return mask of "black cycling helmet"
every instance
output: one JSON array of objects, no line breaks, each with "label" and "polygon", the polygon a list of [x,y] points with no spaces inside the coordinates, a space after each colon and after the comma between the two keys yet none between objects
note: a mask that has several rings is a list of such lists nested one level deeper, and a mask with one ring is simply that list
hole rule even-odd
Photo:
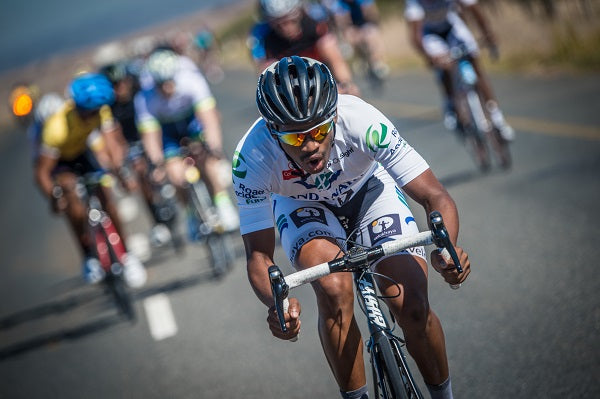
[{"label": "black cycling helmet", "polygon": [[316,125],[332,117],[336,111],[338,94],[336,83],[331,72],[325,64],[307,57],[292,56],[285,57],[266,68],[259,77],[257,88],[256,99],[258,109],[268,127],[277,131],[293,131]]},{"label": "black cycling helmet", "polygon": [[107,77],[110,82],[114,85],[119,82],[123,80],[130,75],[128,69],[128,65],[126,61],[118,61],[111,64],[105,65],[99,69],[99,72]]}]

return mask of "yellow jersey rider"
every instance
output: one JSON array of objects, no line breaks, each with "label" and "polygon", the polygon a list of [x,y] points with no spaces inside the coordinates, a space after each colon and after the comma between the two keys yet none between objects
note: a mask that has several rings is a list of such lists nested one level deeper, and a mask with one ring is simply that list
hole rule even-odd
[{"label": "yellow jersey rider", "polygon": [[[87,283],[98,283],[103,277],[103,271],[93,254],[90,237],[88,237],[86,226],[86,208],[75,191],[77,177],[98,170],[114,170],[120,156],[116,143],[119,125],[114,122],[109,106],[114,100],[114,93],[111,83],[101,74],[85,73],[74,78],[69,87],[70,99],[55,113],[46,120],[42,129],[40,154],[35,167],[35,179],[41,191],[50,201],[52,210],[56,213],[64,212],[75,235],[83,256],[83,276]],[[127,253],[122,260],[125,266],[125,279],[128,285],[135,287],[142,286],[146,280],[146,273],[141,263],[134,255]],[[118,232],[123,236],[120,220],[108,188],[103,187],[99,195],[102,205],[113,221]]]}]

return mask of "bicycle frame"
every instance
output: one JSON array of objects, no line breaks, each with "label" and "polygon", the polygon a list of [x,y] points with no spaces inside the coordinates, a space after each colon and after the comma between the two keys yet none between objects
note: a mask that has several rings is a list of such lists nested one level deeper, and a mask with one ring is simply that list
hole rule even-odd
[{"label": "bicycle frame", "polygon": [[90,176],[80,178],[76,186],[77,194],[87,207],[87,221],[89,234],[94,243],[93,247],[105,273],[104,282],[113,295],[118,308],[129,320],[134,321],[136,317],[134,308],[124,282],[123,277],[124,267],[122,260],[126,252],[124,244],[108,214],[103,210],[101,202],[96,192],[100,184],[97,173]]},{"label": "bicycle frame", "polygon": [[501,136],[499,131],[491,123],[488,112],[483,105],[479,87],[479,79],[473,65],[471,57],[463,44],[450,49],[450,55],[454,63],[451,73],[451,78],[453,89],[453,98],[456,109],[458,121],[459,121],[470,149],[479,168],[485,171],[491,166],[488,142],[490,143],[501,166],[506,169],[511,166],[511,157],[506,142]]},{"label": "bicycle frame", "polygon": [[394,325],[389,323],[380,305],[379,297],[377,291],[377,286],[371,274],[363,271],[356,271],[353,273],[356,290],[356,294],[360,302],[361,308],[365,314],[367,320],[367,324],[370,336],[367,342],[367,349],[370,355],[370,359],[373,371],[374,388],[377,398],[380,391],[384,398],[389,399],[385,387],[381,385],[385,379],[384,372],[385,366],[377,355],[377,348],[376,347],[381,340],[388,340],[392,349],[396,363],[401,371],[400,374],[405,389],[417,398],[422,398],[422,395],[408,367],[405,354],[401,348],[404,344],[403,340],[392,333]]},{"label": "bicycle frame", "polygon": [[[268,272],[277,313],[282,331],[286,333],[285,316],[289,304],[287,298],[291,289],[336,272],[353,272],[355,284],[362,308],[366,313],[370,336],[367,347],[371,356],[372,367],[375,373],[375,390],[381,389],[384,398],[389,398],[386,388],[387,381],[392,381],[393,391],[402,398],[421,398],[420,393],[409,370],[401,345],[402,340],[392,334],[390,326],[381,309],[375,282],[369,273],[370,265],[382,257],[395,254],[409,248],[424,245],[434,244],[442,250],[442,256],[452,259],[458,272],[462,272],[462,268],[443,222],[441,214],[435,210],[429,217],[431,230],[400,238],[399,240],[387,242],[370,248],[354,247],[342,257],[291,274],[285,277],[276,265],[270,266]],[[384,345],[382,359],[376,351],[378,345]],[[395,375],[385,377],[384,369]]]},{"label": "bicycle frame", "polygon": [[225,233],[220,221],[220,219],[205,182],[202,180],[192,153],[183,159],[186,170],[186,190],[188,197],[188,202],[192,216],[195,225],[191,227],[195,232],[194,240],[202,240],[207,246],[207,247],[214,276],[218,278],[223,276],[231,266],[233,259],[229,234]]}]

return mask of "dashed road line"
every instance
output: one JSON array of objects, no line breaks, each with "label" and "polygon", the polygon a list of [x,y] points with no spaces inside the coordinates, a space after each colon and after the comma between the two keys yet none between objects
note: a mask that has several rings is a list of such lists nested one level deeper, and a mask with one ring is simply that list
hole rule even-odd
[{"label": "dashed road line", "polygon": [[168,338],[177,334],[178,330],[176,322],[168,296],[164,294],[157,294],[145,299],[143,303],[151,334],[155,341],[159,341]]}]

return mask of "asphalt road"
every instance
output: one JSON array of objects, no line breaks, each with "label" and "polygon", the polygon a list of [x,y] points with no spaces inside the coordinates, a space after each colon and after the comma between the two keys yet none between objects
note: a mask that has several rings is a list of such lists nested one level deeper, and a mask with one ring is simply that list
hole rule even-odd
[{"label": "asphalt road", "polygon": [[[461,217],[460,244],[470,252],[473,274],[459,291],[450,290],[434,272],[430,279],[431,303],[444,325],[456,398],[600,398],[598,379],[600,372],[600,284],[594,251],[600,230],[595,219],[600,196],[600,77],[539,78],[492,76],[503,109],[519,135],[513,146],[514,168],[509,172],[478,173],[457,139],[441,127],[437,89],[426,72],[408,72],[391,78],[383,93],[373,93],[365,88],[364,95],[395,121],[400,132],[425,158],[456,200]],[[170,250],[156,251],[148,262],[149,284],[134,293],[140,318],[134,325],[120,319],[109,300],[98,287],[84,286],[79,280],[79,259],[70,233],[62,220],[49,214],[47,205],[33,186],[26,139],[20,131],[10,132],[0,151],[2,199],[0,241],[2,275],[0,283],[0,398],[58,397],[63,398],[333,398],[340,397],[317,340],[313,293],[306,286],[295,291],[303,303],[303,332],[299,342],[292,344],[273,339],[267,329],[265,308],[255,299],[246,277],[243,256],[225,278],[216,282],[210,276],[203,249],[189,245],[185,254],[177,258]],[[249,71],[228,71],[226,80],[213,88],[222,112],[226,149],[231,154],[236,143],[257,115],[253,101],[255,76]],[[149,318],[156,316],[156,298],[171,311],[173,322],[161,332],[151,328]],[[141,207],[137,218],[129,226],[130,233],[145,233],[146,215]],[[287,273],[290,269],[279,251],[276,259]],[[422,227],[425,214],[413,208]]]}]

